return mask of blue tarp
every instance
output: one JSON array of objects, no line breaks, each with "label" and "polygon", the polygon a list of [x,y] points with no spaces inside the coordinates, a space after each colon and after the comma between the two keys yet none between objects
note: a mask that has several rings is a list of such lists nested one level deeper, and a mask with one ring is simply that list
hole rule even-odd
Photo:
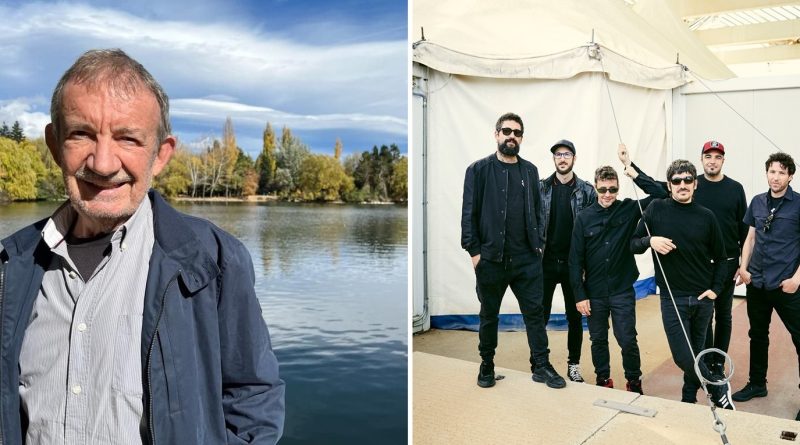
[{"label": "blue tarp", "polygon": [[[476,314],[469,314],[465,315],[445,315],[431,316],[431,328],[438,329],[467,330],[477,331],[479,324],[479,316]],[[504,331],[525,331],[523,319],[521,314],[501,314],[499,317],[499,330]],[[656,292],[656,285],[654,276],[646,279],[640,280],[634,283],[634,287],[637,299],[641,299]],[[551,314],[550,320],[546,328],[552,330],[567,330],[567,322],[565,314]],[[584,329],[586,329],[586,319],[584,316],[583,321]]]}]

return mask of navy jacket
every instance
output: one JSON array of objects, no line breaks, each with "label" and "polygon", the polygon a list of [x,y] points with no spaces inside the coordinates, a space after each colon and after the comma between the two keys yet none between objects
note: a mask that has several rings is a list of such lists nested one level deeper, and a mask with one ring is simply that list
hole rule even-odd
[{"label": "navy jacket", "polygon": [[[144,384],[144,403],[149,435],[146,442],[158,444],[275,444],[282,434],[284,415],[284,382],[279,378],[277,360],[272,351],[268,332],[254,289],[254,273],[249,253],[239,241],[207,221],[178,213],[152,190],[149,195],[153,206],[155,239],[145,293],[141,347]],[[26,425],[20,408],[18,363],[24,334],[43,276],[52,254],[40,237],[46,219],[22,229],[1,242],[5,250],[0,253],[0,405],[0,444],[11,445],[23,444]]]},{"label": "navy jacket", "polygon": [[[463,194],[461,226],[461,243],[463,248],[469,252],[471,257],[481,253],[481,258],[493,261],[502,261],[505,239],[504,231],[506,215],[509,165],[498,160],[495,153],[471,164],[466,170]],[[532,252],[541,252],[542,236],[539,226],[538,171],[535,165],[517,156],[521,169],[521,175],[524,182],[524,215],[529,246]]]}]

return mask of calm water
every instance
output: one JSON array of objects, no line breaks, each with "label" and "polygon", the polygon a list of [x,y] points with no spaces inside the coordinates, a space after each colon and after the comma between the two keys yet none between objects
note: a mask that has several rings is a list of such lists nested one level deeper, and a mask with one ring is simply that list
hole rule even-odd
[{"label": "calm water", "polygon": [[[211,220],[243,241],[253,257],[256,274],[256,288],[281,367],[281,375],[287,383],[287,422],[282,444],[359,444],[364,443],[407,444],[407,209],[400,206],[301,205],[279,204],[237,204],[178,204],[178,210]],[[57,204],[48,203],[20,203],[0,207],[0,239],[29,223],[50,214]]]}]

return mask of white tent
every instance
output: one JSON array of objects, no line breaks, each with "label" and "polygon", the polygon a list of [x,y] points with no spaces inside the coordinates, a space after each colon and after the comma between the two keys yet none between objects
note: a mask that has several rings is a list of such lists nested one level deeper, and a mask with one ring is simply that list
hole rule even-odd
[{"label": "white tent", "polygon": [[[541,178],[549,176],[554,170],[548,147],[561,138],[574,141],[577,152],[575,171],[580,178],[592,180],[594,169],[602,165],[620,166],[615,153],[620,137],[631,151],[634,161],[648,172],[662,176],[672,155],[672,90],[687,82],[686,73],[676,58],[707,78],[732,78],[732,73],[682,27],[660,1],[638,1],[635,11],[620,0],[510,1],[415,0],[412,25],[416,38],[413,46],[414,88],[412,158],[412,242],[415,331],[431,316],[435,327],[476,327],[479,307],[474,288],[474,277],[468,255],[460,248],[460,213],[465,167],[496,150],[493,135],[495,119],[509,110],[522,116],[526,127],[520,155],[538,165]],[[501,308],[501,327],[516,329],[523,326],[516,301],[509,292]],[[642,285],[653,288],[649,254],[639,257]],[[632,182],[621,178],[621,197],[634,197]]]}]

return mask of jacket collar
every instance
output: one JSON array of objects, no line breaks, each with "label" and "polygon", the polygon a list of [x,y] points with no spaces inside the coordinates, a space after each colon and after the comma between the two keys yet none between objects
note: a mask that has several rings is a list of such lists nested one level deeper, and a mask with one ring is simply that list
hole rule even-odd
[{"label": "jacket collar", "polygon": [[190,292],[195,292],[219,275],[220,270],[215,261],[203,246],[203,244],[194,231],[185,221],[186,217],[170,206],[157,191],[150,190],[148,196],[152,203],[154,223],[155,241],[163,251],[165,255],[177,263],[181,271],[181,277],[184,284]]}]

